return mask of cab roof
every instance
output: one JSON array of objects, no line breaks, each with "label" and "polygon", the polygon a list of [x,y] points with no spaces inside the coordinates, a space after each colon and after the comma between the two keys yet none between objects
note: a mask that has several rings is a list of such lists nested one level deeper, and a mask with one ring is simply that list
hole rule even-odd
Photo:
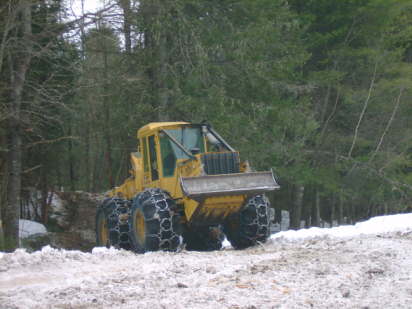
[{"label": "cab roof", "polygon": [[175,128],[180,127],[184,125],[188,125],[191,123],[187,122],[152,122],[140,128],[137,133],[138,138],[148,135],[153,132],[160,130],[160,129],[173,127]]}]

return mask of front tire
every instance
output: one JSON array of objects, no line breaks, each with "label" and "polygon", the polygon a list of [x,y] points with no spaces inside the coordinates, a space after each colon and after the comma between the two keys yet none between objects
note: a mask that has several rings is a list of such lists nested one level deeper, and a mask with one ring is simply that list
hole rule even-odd
[{"label": "front tire", "polygon": [[155,188],[146,190],[135,197],[133,201],[129,221],[130,230],[129,234],[133,249],[137,252],[142,253],[149,251],[156,251],[160,250],[167,251],[176,251],[180,244],[181,240],[181,228],[180,217],[176,211],[176,205],[168,193],[160,189]]},{"label": "front tire", "polygon": [[224,231],[231,245],[236,249],[243,249],[255,245],[260,242],[263,243],[269,238],[270,230],[269,209],[270,205],[268,200],[265,195],[256,195],[247,200],[244,207],[240,212],[229,217],[224,224]]}]

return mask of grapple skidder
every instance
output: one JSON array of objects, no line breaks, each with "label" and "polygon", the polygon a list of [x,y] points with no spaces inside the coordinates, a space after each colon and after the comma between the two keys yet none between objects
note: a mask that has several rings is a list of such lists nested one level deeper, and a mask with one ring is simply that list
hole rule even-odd
[{"label": "grapple skidder", "polygon": [[97,210],[96,219],[96,231],[97,245],[128,249],[140,252],[161,250],[174,251],[184,243],[188,250],[213,250],[220,249],[225,235],[235,249],[242,249],[267,240],[270,231],[269,202],[264,193],[279,188],[272,171],[260,172],[251,172],[247,162],[242,162],[238,153],[208,124],[194,124],[186,122],[158,122],[147,124],[138,131],[137,137],[139,142],[138,151],[131,154],[131,176],[121,185],[108,192],[108,197]]}]

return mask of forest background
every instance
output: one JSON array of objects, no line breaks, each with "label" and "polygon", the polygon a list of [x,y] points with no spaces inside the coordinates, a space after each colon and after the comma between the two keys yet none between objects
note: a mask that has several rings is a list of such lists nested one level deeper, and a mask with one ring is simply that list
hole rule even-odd
[{"label": "forest background", "polygon": [[0,4],[0,223],[0,239],[3,232],[10,247],[16,246],[18,218],[25,215],[21,209],[34,192],[39,192],[43,210],[37,219],[47,225],[48,193],[59,190],[101,192],[121,183],[128,174],[128,153],[136,150],[136,130],[151,121],[207,121],[247,159],[256,170],[274,169],[282,188],[271,196],[277,222],[282,209],[290,211],[292,228],[299,228],[302,220],[309,226],[319,226],[321,221],[345,223],[359,221],[376,215],[412,211],[412,0],[110,0],[99,12],[72,19],[70,1],[52,0],[3,0]]}]

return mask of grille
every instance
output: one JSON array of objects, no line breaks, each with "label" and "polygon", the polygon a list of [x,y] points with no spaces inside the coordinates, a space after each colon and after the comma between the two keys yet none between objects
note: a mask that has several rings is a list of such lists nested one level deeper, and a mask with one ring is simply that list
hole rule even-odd
[{"label": "grille", "polygon": [[239,153],[237,152],[226,152],[222,153],[207,153],[203,154],[201,158],[204,168],[205,173],[208,175],[229,174],[232,173],[239,173],[239,168],[240,164]]}]

